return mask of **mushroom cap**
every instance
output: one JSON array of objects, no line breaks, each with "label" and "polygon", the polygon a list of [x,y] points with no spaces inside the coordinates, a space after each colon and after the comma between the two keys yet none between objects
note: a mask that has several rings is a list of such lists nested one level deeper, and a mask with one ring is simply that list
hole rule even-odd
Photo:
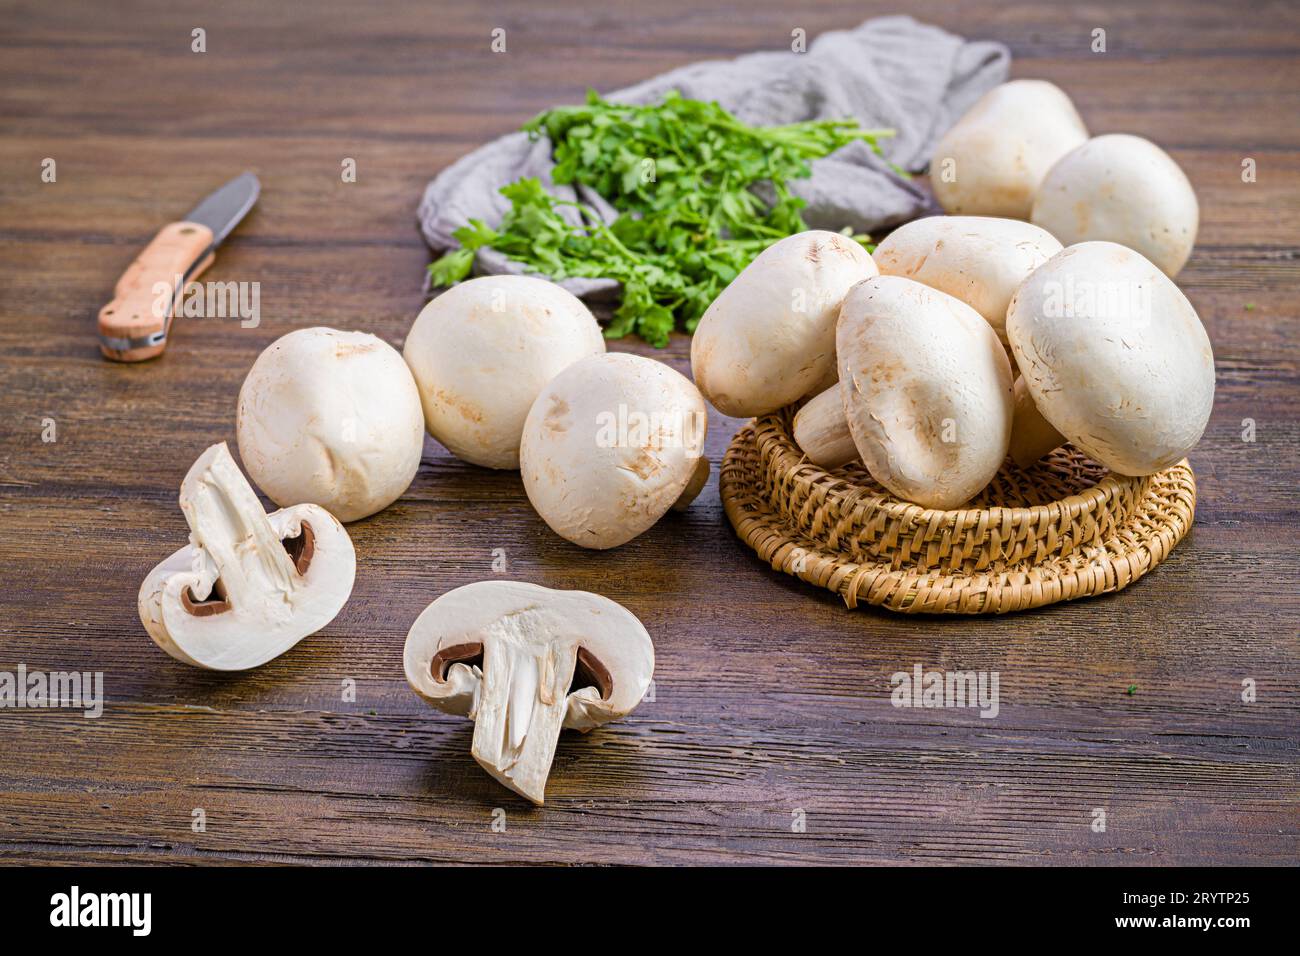
[{"label": "mushroom cap", "polygon": [[518,469],[520,436],[529,410],[544,385],[575,361],[605,352],[604,338],[596,319],[578,298],[554,283],[531,277],[501,275],[476,278],[453,286],[423,307],[405,342],[404,355],[416,379],[428,432],[461,460],[490,468]]},{"label": "mushroom cap", "polygon": [[[355,553],[348,533],[330,513],[315,504],[294,505],[267,515],[235,465],[224,442],[210,447],[194,462],[181,487],[181,503],[192,526],[191,543],[170,555],[148,574],[138,594],[138,610],[148,635],[169,655],[188,664],[221,671],[246,670],[268,662],[332,621],[348,600],[355,579]],[[270,555],[281,561],[261,560],[257,549],[269,545],[287,553]],[[227,580],[218,561],[225,552],[236,564]],[[269,528],[270,541],[262,534],[264,521]],[[212,548],[205,545],[206,538],[214,538]]]},{"label": "mushroom cap", "polygon": [[1181,460],[1198,441],[1207,424],[1213,402],[1215,375],[1211,344],[1195,309],[1174,283],[1157,266],[1132,249],[1111,242],[1095,241],[1070,246],[1036,270],[1017,292],[1009,309],[1007,328],[1015,359],[1036,406],[1055,429],[1089,455],[1119,474],[1138,476],[1155,473]]},{"label": "mushroom cap", "polygon": [[443,711],[467,717],[471,711],[496,640],[516,645],[543,644],[575,645],[580,649],[579,666],[589,668],[597,684],[570,693],[563,727],[584,731],[630,713],[645,695],[654,671],[654,644],[640,621],[622,605],[598,594],[580,591],[555,590],[523,582],[491,580],[468,584],[448,591],[424,609],[409,630],[404,651],[404,666],[408,683],[421,698]]},{"label": "mushroom cap", "polygon": [[859,243],[838,233],[811,230],[782,239],[760,253],[717,297],[702,316],[692,338],[691,371],[701,392],[721,413],[739,418],[765,414],[798,400],[834,378],[835,323],[842,298],[857,281],[878,274],[875,262]]},{"label": "mushroom cap", "polygon": [[1105,240],[1128,246],[1156,264],[1171,278],[1179,274],[1191,253],[1198,232],[1199,210],[1195,192],[1183,171],[1165,151],[1150,141],[1134,135],[1112,134],[1092,138],[1062,157],[1048,172],[1033,203],[1032,221],[1051,232],[1066,246],[1092,240]]},{"label": "mushroom cap", "polygon": [[526,492],[535,509],[554,531],[575,544],[600,550],[621,545],[653,526],[683,493],[700,461],[707,424],[707,408],[698,390],[686,377],[659,361],[624,353],[611,353],[582,360],[560,373],[542,390],[526,418],[521,447],[521,470]]},{"label": "mushroom cap", "polygon": [[[1047,172],[1058,159],[1087,139],[1088,132],[1068,95],[1049,81],[1022,79],[1004,83],[985,94],[938,142],[931,162],[930,179],[935,196],[945,211],[952,214],[991,216],[1028,219],[1037,190]],[[944,162],[952,159],[955,176],[948,182]]]},{"label": "mushroom cap", "polygon": [[408,488],[418,469],[423,447],[423,418],[415,383],[396,349],[371,334],[317,327],[293,331],[276,340],[259,355],[242,384],[237,405],[237,440],[244,466],[255,483],[279,506],[316,503],[344,521],[358,520],[387,507]]},{"label": "mushroom cap", "polygon": [[1013,414],[1012,375],[1006,352],[988,323],[971,307],[951,296],[909,279],[882,275],[857,284],[844,299],[837,330],[841,396],[849,428],[865,466],[877,481],[897,496],[927,507],[945,509],[960,506],[984,488],[997,472],[1007,454]]},{"label": "mushroom cap", "polygon": [[873,255],[881,274],[909,278],[960,299],[981,314],[1004,342],[1006,312],[1015,290],[1032,271],[1062,249],[1061,243],[1045,230],[1024,221],[978,216],[934,216],[916,220],[899,227],[879,243]]}]

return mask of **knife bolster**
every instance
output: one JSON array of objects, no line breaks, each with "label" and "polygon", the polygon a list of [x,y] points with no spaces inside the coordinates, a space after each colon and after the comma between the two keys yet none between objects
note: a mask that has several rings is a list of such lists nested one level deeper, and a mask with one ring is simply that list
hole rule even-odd
[{"label": "knife bolster", "polygon": [[[117,282],[113,300],[101,309],[98,316],[98,328],[103,354],[110,359],[127,362],[139,361],[157,356],[164,350],[176,306],[191,282],[199,276],[213,260],[213,233],[207,226],[179,220],[163,227],[140,253]],[[151,345],[133,344],[130,340],[144,340],[162,332],[161,341]],[[172,290],[170,299],[156,291],[155,285],[163,282]],[[110,343],[104,340],[127,340]]]}]

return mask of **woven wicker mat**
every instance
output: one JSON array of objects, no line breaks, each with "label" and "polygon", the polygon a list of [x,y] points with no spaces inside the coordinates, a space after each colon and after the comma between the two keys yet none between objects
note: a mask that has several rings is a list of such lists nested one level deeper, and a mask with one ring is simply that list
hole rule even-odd
[{"label": "woven wicker mat", "polygon": [[734,438],[723,460],[719,484],[726,513],[741,539],[774,568],[840,594],[850,608],[864,602],[907,613],[1004,613],[1121,590],[1159,564],[1191,527],[1196,500],[1194,475],[1186,459],[1156,475],[1140,478],[1113,475],[1070,445],[1063,447],[1026,471],[1008,462],[987,489],[965,509],[940,512],[904,502],[883,490],[857,462],[829,472],[805,461],[791,437],[793,407],[749,422]]}]

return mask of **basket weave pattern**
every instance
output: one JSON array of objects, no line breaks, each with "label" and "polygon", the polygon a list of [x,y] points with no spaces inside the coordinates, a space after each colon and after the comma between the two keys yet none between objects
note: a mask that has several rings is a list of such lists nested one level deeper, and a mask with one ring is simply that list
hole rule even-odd
[{"label": "basket weave pattern", "polygon": [[965,508],[941,512],[898,500],[876,483],[859,463],[828,471],[808,462],[791,437],[794,407],[750,421],[734,438],[722,463],[720,486],[726,514],[741,538],[774,568],[840,594],[850,608],[865,602],[908,613],[1003,613],[1123,589],[1159,563],[1191,527],[1195,505],[1195,477],[1185,460],[1156,475],[1138,478],[1115,475],[1071,446],[1065,446],[1025,471],[1008,461],[991,484]]}]

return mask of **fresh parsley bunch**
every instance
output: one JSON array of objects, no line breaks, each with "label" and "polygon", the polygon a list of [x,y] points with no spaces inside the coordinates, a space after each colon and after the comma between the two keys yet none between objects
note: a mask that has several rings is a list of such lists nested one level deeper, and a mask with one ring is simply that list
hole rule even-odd
[{"label": "fresh parsley bunch", "polygon": [[[469,276],[475,251],[488,245],[536,272],[557,280],[571,277],[614,278],[623,285],[623,298],[604,334],[618,339],[634,331],[654,346],[665,346],[675,326],[691,332],[715,296],[762,250],[783,237],[808,229],[800,213],[805,202],[790,193],[787,181],[810,175],[809,162],[861,139],[879,153],[878,139],[893,131],[863,129],[854,121],[813,121],[758,128],[742,123],[716,103],[686,99],[671,91],[658,106],[631,106],[612,103],[589,91],[586,104],[548,110],[523,127],[533,137],[546,133],[553,144],[556,184],[582,184],[595,190],[621,213],[609,226],[587,205],[555,199],[536,179],[524,178],[500,190],[512,203],[498,230],[474,219],[453,234],[462,245],[429,266],[433,285],[448,286]],[[582,225],[572,225],[557,212],[565,205],[577,207]],[[771,202],[754,190],[763,183]]]}]

